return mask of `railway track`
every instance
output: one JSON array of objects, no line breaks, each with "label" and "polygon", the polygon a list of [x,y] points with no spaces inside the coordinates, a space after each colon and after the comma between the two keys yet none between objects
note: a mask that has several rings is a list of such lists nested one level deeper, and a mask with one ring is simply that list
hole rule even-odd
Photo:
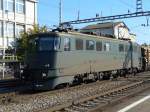
[{"label": "railway track", "polygon": [[109,91],[104,91],[100,94],[99,94],[82,99],[79,99],[75,101],[66,103],[66,104],[61,105],[54,107],[50,109],[48,109],[48,112],[96,112],[94,111],[100,112],[100,110],[106,107],[106,106],[116,102],[124,98],[131,96],[148,88],[149,88],[150,84],[150,80],[145,80],[147,81],[140,81],[132,83],[133,84],[125,85],[125,86],[114,89],[108,90]]},{"label": "railway track", "polygon": [[16,87],[21,83],[17,80],[12,79],[10,80],[1,80],[0,83],[0,104],[5,104],[11,102],[12,99],[15,95]]},{"label": "railway track", "polygon": [[7,104],[12,102],[18,94],[20,92],[25,90],[29,88],[29,85],[24,85],[24,83],[19,80],[12,79],[10,80],[1,80],[0,83],[0,104]]},{"label": "railway track", "polygon": [[[102,81],[98,81],[98,82],[80,85],[73,87],[66,88],[58,90],[37,93],[17,94],[12,92],[11,94],[5,93],[7,94],[3,94],[10,97],[2,97],[0,101],[0,111],[11,111],[11,110],[23,112],[25,111],[34,112],[63,112],[89,112],[98,108],[100,108],[101,109],[115,101],[118,101],[118,99],[121,99],[134,93],[135,93],[135,89],[140,91],[148,87],[150,87],[150,85],[149,81],[150,77],[149,73],[141,73],[134,77],[133,76],[126,78],[119,78],[116,80]],[[22,89],[25,89],[22,87],[21,85]]]}]

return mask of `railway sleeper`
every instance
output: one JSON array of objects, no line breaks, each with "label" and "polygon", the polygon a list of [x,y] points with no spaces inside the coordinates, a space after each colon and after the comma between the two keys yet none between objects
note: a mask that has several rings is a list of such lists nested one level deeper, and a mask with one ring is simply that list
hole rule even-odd
[{"label": "railway sleeper", "polygon": [[106,97],[99,97],[96,99],[101,100],[107,102],[109,102],[114,96],[115,98],[117,94],[113,95],[110,95]]},{"label": "railway sleeper", "polygon": [[97,98],[99,104],[102,103],[106,103],[110,100],[102,99],[101,99]]},{"label": "railway sleeper", "polygon": [[82,103],[78,105],[88,108],[90,107],[90,105],[85,103]]},{"label": "railway sleeper", "polygon": [[107,98],[111,95],[109,94],[107,94],[103,96],[99,96],[103,99],[109,99]]},{"label": "railway sleeper", "polygon": [[122,96],[126,96],[126,94],[124,93],[118,93],[117,95],[118,97]]},{"label": "railway sleeper", "polygon": [[63,112],[59,110],[60,111],[53,111],[56,112]]},{"label": "railway sleeper", "polygon": [[118,95],[116,94],[114,94],[107,97],[110,99],[110,100]]},{"label": "railway sleeper", "polygon": [[118,95],[118,92],[114,92],[109,95],[111,96],[116,96],[117,93]]},{"label": "railway sleeper", "polygon": [[101,102],[101,101],[97,99],[93,99],[93,101],[100,104]]},{"label": "railway sleeper", "polygon": [[93,100],[91,101],[86,102],[88,103],[88,105],[94,106],[100,103],[94,102]]},{"label": "railway sleeper", "polygon": [[100,102],[96,99],[94,99],[92,100],[93,104],[98,105]]},{"label": "railway sleeper", "polygon": [[80,111],[76,111],[72,109],[68,108],[64,108],[64,111],[67,112],[78,112]]},{"label": "railway sleeper", "polygon": [[84,110],[85,111],[89,110],[88,109],[87,107],[79,105],[78,106],[74,105],[71,107],[75,110],[80,112]]}]

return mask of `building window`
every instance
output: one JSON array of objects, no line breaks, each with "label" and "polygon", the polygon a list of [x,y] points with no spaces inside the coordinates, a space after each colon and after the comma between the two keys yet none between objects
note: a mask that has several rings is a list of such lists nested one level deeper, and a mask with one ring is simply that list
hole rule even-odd
[{"label": "building window", "polygon": [[16,13],[19,13],[24,14],[25,10],[24,12],[25,8],[25,1],[23,0],[16,0]]},{"label": "building window", "polygon": [[2,2],[3,4],[2,0],[0,0],[0,10],[2,10]]},{"label": "building window", "polygon": [[5,2],[5,9],[9,11],[7,12],[13,12],[14,10],[14,0],[5,0],[4,4]]},{"label": "building window", "polygon": [[71,49],[70,50],[71,47],[71,43],[70,38],[64,38],[64,51],[70,51]]},{"label": "building window", "polygon": [[16,30],[15,34],[16,32],[16,37],[19,37],[21,32],[24,32],[25,30],[25,29],[24,25],[16,25]]},{"label": "building window", "polygon": [[123,44],[119,44],[119,52],[124,52],[124,45]]},{"label": "building window", "polygon": [[14,38],[8,38],[8,46],[14,46],[15,45],[14,40]]},{"label": "building window", "polygon": [[0,37],[2,37],[2,27],[3,29],[2,21],[0,21]]},{"label": "building window", "polygon": [[6,31],[7,35],[6,33],[7,37],[14,37],[14,24],[12,23],[6,23],[6,29],[7,33]]},{"label": "building window", "polygon": [[98,51],[102,51],[102,42],[96,42],[96,50]]},{"label": "building window", "polygon": [[86,40],[86,49],[89,50],[94,50],[95,42],[91,40]]},{"label": "building window", "polygon": [[111,49],[110,43],[105,43],[104,46],[104,51],[110,51]]},{"label": "building window", "polygon": [[83,40],[81,39],[76,39],[76,50],[83,50]]}]

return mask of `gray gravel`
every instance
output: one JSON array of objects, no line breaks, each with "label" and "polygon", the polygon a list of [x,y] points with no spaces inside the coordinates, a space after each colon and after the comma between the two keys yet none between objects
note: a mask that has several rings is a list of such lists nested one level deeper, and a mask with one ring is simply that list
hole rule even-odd
[{"label": "gray gravel", "polygon": [[79,99],[84,98],[90,96],[94,94],[103,93],[101,92],[106,91],[110,89],[111,86],[111,89],[116,87],[117,86],[122,86],[130,82],[126,81],[109,81],[106,83],[98,82],[91,84],[87,85],[83,85],[66,89],[53,91],[48,92],[29,95],[19,96],[18,98],[14,99],[15,101],[6,105],[0,105],[0,112],[31,112],[43,110],[51,107],[65,103],[69,101],[76,101]]}]

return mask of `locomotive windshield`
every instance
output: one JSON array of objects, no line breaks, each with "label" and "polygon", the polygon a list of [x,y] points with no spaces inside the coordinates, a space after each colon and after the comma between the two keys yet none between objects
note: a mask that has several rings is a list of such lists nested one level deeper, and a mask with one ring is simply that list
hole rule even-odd
[{"label": "locomotive windshield", "polygon": [[52,37],[42,37],[44,38],[40,38],[39,41],[39,51],[51,51],[58,50],[60,47],[60,38]]}]

